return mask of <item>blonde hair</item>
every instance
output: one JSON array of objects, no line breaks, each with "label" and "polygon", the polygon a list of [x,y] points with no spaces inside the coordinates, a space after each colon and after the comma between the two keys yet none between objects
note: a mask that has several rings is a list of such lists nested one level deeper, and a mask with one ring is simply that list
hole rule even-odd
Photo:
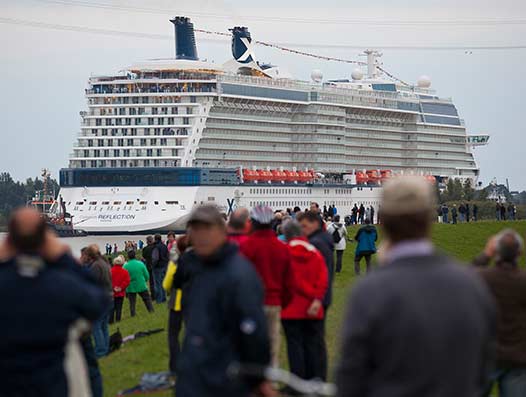
[{"label": "blonde hair", "polygon": [[113,264],[116,265],[123,265],[125,263],[125,259],[123,255],[119,255],[113,259]]}]

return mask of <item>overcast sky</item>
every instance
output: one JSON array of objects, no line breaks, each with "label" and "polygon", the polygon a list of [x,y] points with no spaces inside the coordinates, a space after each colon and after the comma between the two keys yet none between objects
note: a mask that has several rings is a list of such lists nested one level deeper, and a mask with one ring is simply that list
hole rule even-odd
[{"label": "overcast sky", "polygon": [[[160,0],[139,1],[81,0],[0,0],[0,51],[2,58],[0,65],[0,98],[1,134],[0,171],[9,171],[15,179],[38,176],[42,167],[48,167],[56,177],[59,169],[66,166],[80,125],[79,111],[86,109],[84,91],[90,74],[111,74],[143,59],[173,57],[174,41],[45,29],[41,27],[7,24],[4,18],[51,24],[70,25],[109,30],[166,35],[173,35],[173,27],[167,20],[174,15],[189,15],[197,28],[222,31],[236,25],[248,26],[254,39],[270,42],[321,45],[308,51],[342,58],[359,59],[360,49],[336,47],[342,45],[383,49],[383,67],[404,80],[413,83],[423,74],[430,75],[433,88],[443,97],[452,97],[470,133],[490,133],[490,146],[475,149],[475,156],[481,168],[481,179],[486,185],[494,176],[503,184],[508,177],[512,189],[526,190],[524,112],[526,49],[488,50],[385,49],[394,46],[414,46],[435,47],[526,46],[526,2],[519,0],[445,0],[291,1],[268,0],[264,2],[201,0],[176,1]],[[258,59],[280,65],[299,78],[308,80],[312,69],[322,69],[325,78],[349,78],[353,68],[348,64],[315,60],[255,46]],[[221,63],[230,58],[229,41],[197,34],[198,56]]]}]

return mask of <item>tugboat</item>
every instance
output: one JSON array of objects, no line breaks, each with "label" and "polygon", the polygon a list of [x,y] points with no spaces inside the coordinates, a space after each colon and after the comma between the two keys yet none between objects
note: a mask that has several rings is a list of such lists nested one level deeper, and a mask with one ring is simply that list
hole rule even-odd
[{"label": "tugboat", "polygon": [[39,211],[46,220],[47,225],[56,232],[59,237],[81,237],[89,235],[85,230],[77,229],[73,228],[73,217],[66,211],[65,206],[61,198],[57,201],[54,197],[54,194],[49,194],[48,189],[48,183],[50,175],[49,171],[43,168],[41,176],[43,177],[43,189],[35,192],[35,196],[28,202],[28,206],[38,209]]}]

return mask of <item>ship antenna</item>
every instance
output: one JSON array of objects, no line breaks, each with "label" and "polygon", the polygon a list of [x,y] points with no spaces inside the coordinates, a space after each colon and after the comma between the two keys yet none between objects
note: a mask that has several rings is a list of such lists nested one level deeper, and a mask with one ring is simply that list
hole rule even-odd
[{"label": "ship antenna", "polygon": [[366,49],[364,52],[367,57],[367,66],[368,78],[370,79],[374,79],[378,77],[378,58],[382,56],[383,54],[375,50]]}]

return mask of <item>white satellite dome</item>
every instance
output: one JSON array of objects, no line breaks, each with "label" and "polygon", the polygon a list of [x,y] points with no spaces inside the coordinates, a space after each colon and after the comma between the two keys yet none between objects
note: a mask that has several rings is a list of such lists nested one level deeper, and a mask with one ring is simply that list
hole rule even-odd
[{"label": "white satellite dome", "polygon": [[362,70],[358,68],[355,68],[352,72],[351,76],[353,80],[362,80],[364,75]]},{"label": "white satellite dome", "polygon": [[316,83],[320,83],[321,82],[323,78],[323,74],[321,70],[317,69],[313,69],[311,73],[311,77],[312,81]]},{"label": "white satellite dome", "polygon": [[421,75],[417,81],[417,86],[421,88],[429,88],[431,85],[431,81],[430,77],[426,75]]}]

